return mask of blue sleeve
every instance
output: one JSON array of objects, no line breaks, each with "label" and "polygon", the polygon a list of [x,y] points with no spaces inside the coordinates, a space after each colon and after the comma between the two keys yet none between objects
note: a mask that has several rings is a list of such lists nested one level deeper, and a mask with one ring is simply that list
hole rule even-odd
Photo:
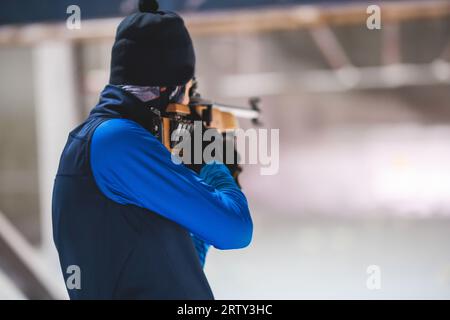
[{"label": "blue sleeve", "polygon": [[216,163],[205,165],[199,175],[181,164],[177,164],[172,161],[170,152],[149,132],[133,121],[124,119],[113,119],[104,122],[96,129],[92,138],[90,152],[90,160],[94,178],[101,191],[110,199],[121,204],[132,204],[152,211],[180,224],[201,240],[219,249],[235,249],[247,246],[251,240],[253,227],[246,198],[235,183],[226,166]]}]

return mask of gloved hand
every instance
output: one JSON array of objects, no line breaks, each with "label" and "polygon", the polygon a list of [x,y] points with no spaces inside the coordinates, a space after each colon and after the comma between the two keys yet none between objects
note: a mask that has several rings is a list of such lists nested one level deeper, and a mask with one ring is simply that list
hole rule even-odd
[{"label": "gloved hand", "polygon": [[[240,189],[241,187],[238,180],[239,173],[240,174],[243,168],[239,165],[239,161],[240,157],[235,147],[234,137],[223,134],[222,133],[221,137],[223,145],[223,155],[220,155],[218,160],[226,165],[237,184]],[[192,170],[199,174],[203,166],[205,165],[203,157],[202,158],[202,164],[194,164],[194,140],[193,138],[195,134],[191,133],[191,164],[185,165]],[[226,152],[230,147],[233,152],[233,161],[230,163],[226,163]],[[202,156],[204,148],[212,141],[202,141]],[[204,126],[202,129],[202,137],[203,133],[206,129]]]}]

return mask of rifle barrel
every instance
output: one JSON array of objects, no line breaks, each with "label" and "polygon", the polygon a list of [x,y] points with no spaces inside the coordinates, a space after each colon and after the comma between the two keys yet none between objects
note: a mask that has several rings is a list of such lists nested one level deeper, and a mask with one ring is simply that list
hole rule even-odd
[{"label": "rifle barrel", "polygon": [[220,111],[229,112],[239,118],[252,119],[258,119],[260,112],[257,110],[252,109],[245,107],[229,105],[218,103],[213,103],[212,106],[220,110]]}]

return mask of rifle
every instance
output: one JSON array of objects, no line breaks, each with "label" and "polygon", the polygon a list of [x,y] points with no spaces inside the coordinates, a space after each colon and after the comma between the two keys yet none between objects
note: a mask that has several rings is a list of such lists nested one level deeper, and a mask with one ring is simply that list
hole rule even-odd
[{"label": "rifle", "polygon": [[[236,106],[215,102],[208,99],[204,99],[197,91],[198,83],[194,77],[189,93],[190,101],[188,105],[173,103],[168,105],[162,118],[162,132],[161,141],[168,150],[172,152],[174,147],[178,142],[171,139],[174,130],[184,130],[193,131],[195,121],[202,121],[202,130],[211,129],[215,129],[222,134],[225,148],[233,148],[234,156],[234,160],[232,164],[226,164],[237,182],[237,177],[242,170],[238,163],[239,161],[239,156],[236,150],[235,140],[233,136],[227,133],[231,132],[239,128],[238,118],[250,119],[254,125],[260,125],[259,117],[261,112],[259,106],[260,98],[254,97],[249,99],[249,106]],[[201,169],[201,165],[191,163],[190,168],[197,172]]]}]

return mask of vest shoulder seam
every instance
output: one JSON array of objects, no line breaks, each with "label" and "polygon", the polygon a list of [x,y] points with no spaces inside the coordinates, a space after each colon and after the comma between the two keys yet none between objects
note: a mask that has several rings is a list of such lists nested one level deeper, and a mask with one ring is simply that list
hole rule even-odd
[{"label": "vest shoulder seam", "polygon": [[83,141],[88,141],[88,138],[87,137],[83,138],[74,133],[70,133],[69,135],[71,138]]}]

